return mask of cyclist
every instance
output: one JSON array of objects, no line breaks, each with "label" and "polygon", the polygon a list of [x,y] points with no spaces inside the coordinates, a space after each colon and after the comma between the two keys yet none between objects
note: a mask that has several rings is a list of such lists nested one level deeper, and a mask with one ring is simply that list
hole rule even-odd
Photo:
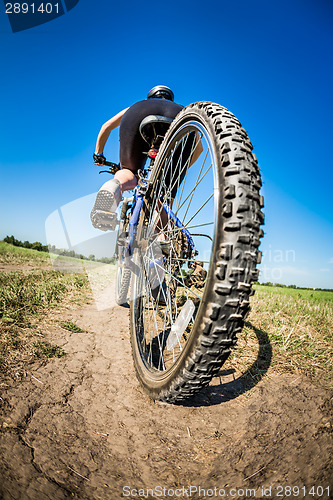
[{"label": "cyclist", "polygon": [[142,120],[149,115],[161,115],[173,119],[184,107],[174,102],[174,95],[170,87],[159,85],[150,90],[146,99],[138,102],[120,112],[105,123],[103,125],[98,135],[95,152],[93,156],[96,165],[103,166],[106,159],[103,153],[104,148],[111,131],[119,126],[120,152],[120,163],[121,169],[115,175],[113,179],[104,183],[98,192],[94,206],[91,212],[91,220],[94,227],[104,230],[113,229],[117,221],[115,212],[122,198],[123,191],[134,189],[138,180],[137,172],[144,167],[147,156],[144,152],[148,146],[140,135],[139,127]]}]

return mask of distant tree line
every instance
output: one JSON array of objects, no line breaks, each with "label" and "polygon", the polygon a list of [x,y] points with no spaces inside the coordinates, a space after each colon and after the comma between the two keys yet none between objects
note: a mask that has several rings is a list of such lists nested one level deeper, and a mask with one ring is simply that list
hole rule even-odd
[{"label": "distant tree line", "polygon": [[69,250],[56,248],[55,245],[44,245],[39,242],[30,243],[29,241],[23,241],[18,240],[13,236],[6,236],[3,241],[14,246],[46,252],[52,253],[63,256],[68,257],[87,260],[100,262],[108,264],[112,264],[116,263],[116,257],[106,258],[108,257],[103,257],[98,259],[92,254],[87,257],[81,254],[77,254],[74,250]]},{"label": "distant tree line", "polygon": [[260,283],[259,282],[257,283],[263,286],[268,286],[285,288],[289,288],[303,290],[314,290],[322,291],[333,292],[333,289],[327,289],[308,287],[299,287],[293,284],[291,285],[286,285],[278,283],[274,283],[270,282]]},{"label": "distant tree line", "polygon": [[11,236],[6,236],[3,241],[10,244],[14,246],[32,249],[34,250],[48,252],[48,246],[44,245],[41,244],[43,243],[37,242],[31,243],[28,241],[21,242],[23,241],[17,240],[13,235]]}]

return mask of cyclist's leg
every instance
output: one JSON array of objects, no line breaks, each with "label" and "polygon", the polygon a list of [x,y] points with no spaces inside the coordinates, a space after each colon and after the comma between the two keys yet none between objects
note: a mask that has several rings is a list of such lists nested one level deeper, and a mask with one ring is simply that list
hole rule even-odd
[{"label": "cyclist's leg", "polygon": [[159,200],[157,206],[157,208],[154,213],[152,220],[153,225],[155,234],[158,234],[157,241],[163,242],[167,241],[167,234],[170,221],[168,216],[163,207],[163,203]]},{"label": "cyclist's leg", "polygon": [[115,175],[114,179],[118,180],[120,183],[120,187],[122,192],[126,191],[127,190],[131,190],[135,188],[137,184],[138,178],[137,180],[137,175],[131,170],[128,169],[124,166],[122,166],[122,169],[118,171]]},{"label": "cyclist's leg", "polygon": [[113,229],[117,221],[115,213],[122,198],[123,191],[134,189],[137,183],[137,177],[131,170],[124,168],[116,173],[114,178],[104,183],[98,192],[94,206],[91,213],[91,220],[94,227],[104,230]]},{"label": "cyclist's leg", "polygon": [[122,169],[118,171],[115,175],[113,179],[109,180],[103,184],[99,191],[99,192],[106,191],[113,194],[118,205],[121,199],[121,196],[124,191],[134,189],[137,184],[137,176],[130,170],[123,166]]}]

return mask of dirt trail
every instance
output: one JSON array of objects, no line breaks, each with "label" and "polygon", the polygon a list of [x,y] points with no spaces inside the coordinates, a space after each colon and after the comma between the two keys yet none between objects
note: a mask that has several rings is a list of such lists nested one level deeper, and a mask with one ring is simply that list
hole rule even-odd
[{"label": "dirt trail", "polygon": [[[93,304],[82,308],[54,313],[53,320],[69,320],[80,326],[87,333],[70,333],[57,326],[57,321],[45,323],[44,333],[47,339],[63,347],[67,356],[30,365],[26,378],[16,384],[1,388],[0,408],[2,420],[0,448],[0,498],[9,499],[57,500],[69,498],[88,499],[118,499],[128,496],[126,486],[139,490],[156,487],[179,488],[197,485],[205,489],[218,488],[231,498],[247,498],[245,489],[256,489],[255,498],[263,498],[261,487],[272,487],[270,498],[277,498],[277,485],[306,487],[297,498],[320,498],[307,493],[312,485],[327,487],[332,474],[330,462],[333,447],[332,427],[328,420],[330,397],[325,391],[294,375],[275,375],[268,370],[267,375],[248,391],[248,376],[225,370],[200,394],[183,406],[154,403],[142,391],[135,377],[130,353],[128,310],[117,306],[98,312]],[[178,498],[182,490],[171,490],[160,496],[161,490],[155,490],[153,496],[150,491],[147,498]],[[211,491],[201,491],[190,498],[209,498]],[[184,498],[188,498],[189,490],[184,489]]]}]

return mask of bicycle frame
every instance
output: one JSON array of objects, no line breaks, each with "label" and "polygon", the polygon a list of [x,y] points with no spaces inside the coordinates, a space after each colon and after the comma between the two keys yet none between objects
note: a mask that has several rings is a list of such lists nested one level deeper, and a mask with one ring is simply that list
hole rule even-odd
[{"label": "bicycle frame", "polygon": [[[135,202],[131,210],[131,217],[129,223],[129,232],[124,254],[124,262],[126,267],[131,267],[132,257],[135,246],[135,241],[137,232],[137,228],[141,213],[146,189],[138,186],[135,190],[134,198]],[[169,220],[171,220],[176,227],[179,228],[181,232],[186,238],[193,254],[195,250],[195,245],[192,237],[189,231],[184,227],[182,223],[167,204],[163,202],[163,208],[168,216]],[[149,168],[144,170],[141,180],[145,187],[148,185],[152,169],[152,164],[150,164]]]}]

